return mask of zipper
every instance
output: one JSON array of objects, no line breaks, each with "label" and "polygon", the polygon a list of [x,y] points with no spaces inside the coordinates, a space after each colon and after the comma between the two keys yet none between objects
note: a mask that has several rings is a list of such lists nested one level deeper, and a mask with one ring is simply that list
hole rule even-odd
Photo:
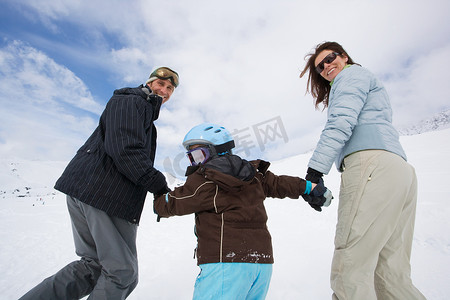
[{"label": "zipper", "polygon": [[224,224],[224,215],[222,212],[221,217],[221,231],[220,248],[220,263],[224,262],[222,261],[223,253],[223,240]]}]

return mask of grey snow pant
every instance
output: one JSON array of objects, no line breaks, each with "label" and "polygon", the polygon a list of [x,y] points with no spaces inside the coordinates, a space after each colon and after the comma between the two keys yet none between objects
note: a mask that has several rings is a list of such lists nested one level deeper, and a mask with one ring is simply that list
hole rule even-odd
[{"label": "grey snow pant", "polygon": [[125,299],[133,290],[136,286],[138,281],[138,267],[136,245],[137,225],[122,219],[110,216],[106,213],[67,195],[67,203],[72,225],[76,254],[82,258],[69,264],[52,276],[46,279],[23,296],[19,300],[60,300],[79,299],[87,295],[89,300],[106,299],[110,300],[117,299]]}]

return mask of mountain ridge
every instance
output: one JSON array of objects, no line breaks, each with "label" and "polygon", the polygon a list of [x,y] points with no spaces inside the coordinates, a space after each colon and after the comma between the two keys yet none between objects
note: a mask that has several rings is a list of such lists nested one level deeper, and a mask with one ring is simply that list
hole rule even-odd
[{"label": "mountain ridge", "polygon": [[406,127],[396,128],[401,136],[406,136],[424,133],[425,132],[442,130],[445,129],[450,128],[450,109],[436,114],[430,118],[424,119],[420,121],[416,124],[411,126]]}]

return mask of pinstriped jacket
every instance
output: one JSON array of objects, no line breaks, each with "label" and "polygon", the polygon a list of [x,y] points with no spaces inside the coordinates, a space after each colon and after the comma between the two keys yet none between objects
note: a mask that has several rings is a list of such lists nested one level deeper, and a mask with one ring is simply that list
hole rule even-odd
[{"label": "pinstriped jacket", "polygon": [[188,168],[186,183],[165,195],[159,197],[154,200],[154,210],[162,217],[168,217],[176,215],[185,215],[195,213],[195,226],[198,243],[196,251],[198,264],[226,262],[245,263],[273,263],[273,255],[271,237],[266,224],[268,218],[264,204],[266,197],[282,198],[286,197],[297,198],[304,193],[306,186],[306,181],[298,177],[288,176],[278,176],[268,171],[269,163],[259,160],[248,162],[235,155],[225,155],[213,159],[203,165]]},{"label": "pinstriped jacket", "polygon": [[139,223],[147,192],[155,193],[167,187],[164,175],[153,166],[155,156],[157,132],[153,123],[158,117],[162,101],[160,97],[153,95],[148,95],[150,90],[142,85],[136,88],[126,88],[115,90],[100,118],[99,125],[70,162],[56,183],[55,188],[62,192],[111,215],[127,220],[132,223]]}]

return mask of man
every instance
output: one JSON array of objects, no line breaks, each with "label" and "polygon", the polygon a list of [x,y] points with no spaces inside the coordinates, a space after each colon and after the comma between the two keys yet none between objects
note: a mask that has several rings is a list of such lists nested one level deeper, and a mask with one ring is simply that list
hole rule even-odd
[{"label": "man", "polygon": [[178,73],[166,67],[161,67],[152,72],[146,83],[136,88],[123,88],[115,91],[102,114],[98,126],[68,165],[54,187],[67,195],[67,203],[72,225],[76,252],[82,259],[71,263],[24,295],[21,299],[79,299],[89,294],[89,299],[125,299],[138,284],[138,267],[136,247],[136,234],[146,195],[150,192],[157,196],[169,191],[164,175],[153,167],[156,147],[156,128],[153,123],[158,117],[161,105],[169,100],[179,81]]}]

